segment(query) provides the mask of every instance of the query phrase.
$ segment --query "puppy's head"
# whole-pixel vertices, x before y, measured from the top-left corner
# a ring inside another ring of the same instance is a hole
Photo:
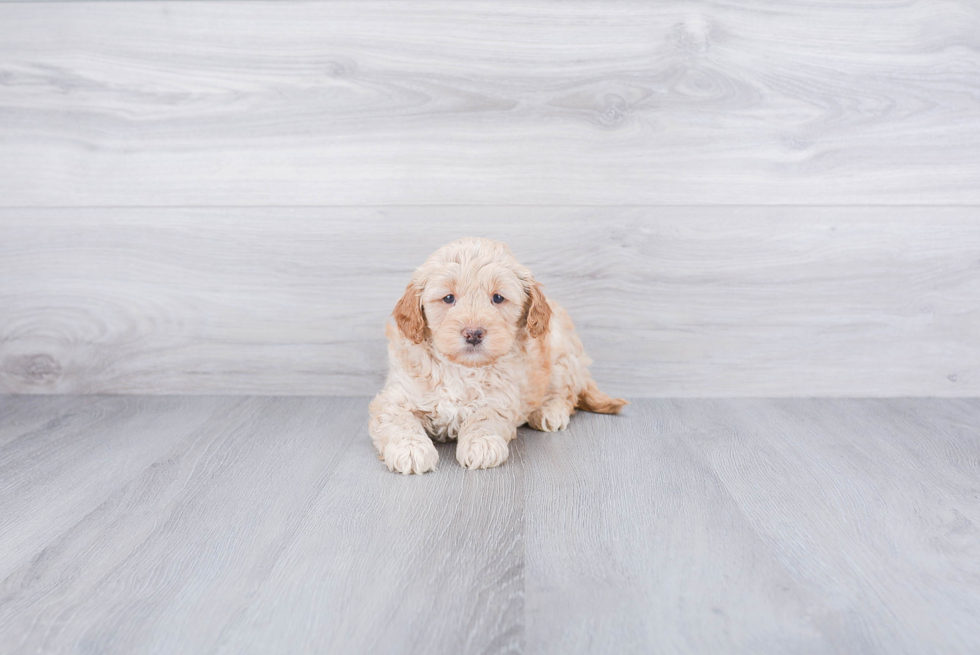
[[[468,366],[488,365],[513,349],[519,340],[527,338],[543,338],[548,332],[551,310],[540,288],[529,271],[518,263],[505,244],[487,239],[465,238],[446,245],[435,253],[417,270],[393,313],[397,326],[404,336],[416,343],[429,340],[434,348],[452,361]]]

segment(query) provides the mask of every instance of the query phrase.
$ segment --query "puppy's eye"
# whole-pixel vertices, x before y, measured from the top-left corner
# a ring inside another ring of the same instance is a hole
[[[498,294],[494,294],[492,297],[492,300],[494,304],[499,304],[503,302],[504,302],[505,298]]]
[[[443,298],[443,301],[447,303],[447,304],[451,304],[455,302],[455,298],[454,295],[450,294]]]

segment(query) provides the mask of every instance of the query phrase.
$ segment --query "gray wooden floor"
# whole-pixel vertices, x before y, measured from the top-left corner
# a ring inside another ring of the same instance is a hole
[[[673,653],[968,653],[980,649],[980,400],[639,400],[621,418],[578,414],[567,433],[550,435],[523,430],[505,467],[470,473],[457,467],[451,445],[440,446],[441,466],[437,473],[411,478],[389,474],[374,457],[366,433],[366,398],[0,396],[0,642],[5,652],[168,653],[500,653],[654,652]]]

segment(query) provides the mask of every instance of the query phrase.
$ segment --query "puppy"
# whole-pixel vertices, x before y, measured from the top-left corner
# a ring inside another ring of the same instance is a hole
[[[601,413],[617,413],[628,401],[611,398],[599,390],[586,367],[591,364],[565,310],[545,297],[530,271],[518,263],[505,243],[466,237],[438,249],[414,274],[387,327],[390,369],[385,386],[371,404],[369,430],[375,447],[389,470],[405,474],[421,474],[436,468],[439,456],[431,440],[457,440],[456,457],[461,466],[472,469],[499,467],[508,458],[508,442],[515,438],[517,427],[525,423],[540,431],[564,430],[576,408]]]

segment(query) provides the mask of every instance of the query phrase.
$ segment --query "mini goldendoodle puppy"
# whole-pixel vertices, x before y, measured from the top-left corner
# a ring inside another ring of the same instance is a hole
[[[529,270],[519,264],[505,243],[465,237],[436,251],[414,274],[387,327],[390,371],[384,388],[370,405],[369,431],[377,451],[390,470],[405,474],[421,474],[436,468],[439,456],[429,436],[440,441],[458,439],[456,457],[461,466],[472,469],[497,467],[508,458],[508,442],[516,437],[516,428],[526,422],[535,429],[549,432],[565,429],[576,408],[601,413],[617,413],[628,401],[610,398],[598,389],[588,370],[589,360],[565,310],[546,298]]]

